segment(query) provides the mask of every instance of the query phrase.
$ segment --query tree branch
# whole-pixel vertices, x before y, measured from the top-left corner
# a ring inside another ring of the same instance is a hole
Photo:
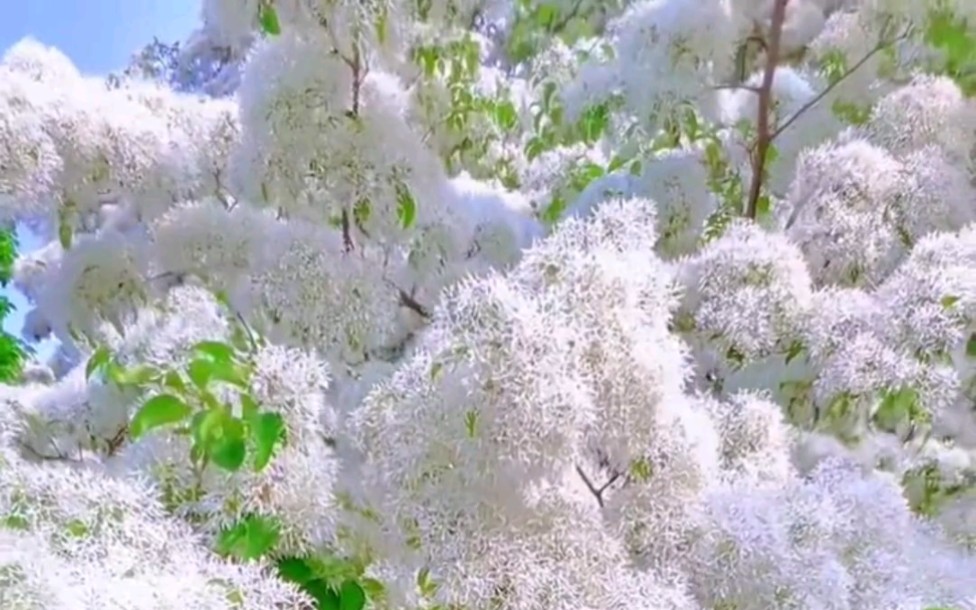
[[[783,133],[805,113],[821,101],[832,91],[868,62],[871,58],[894,42],[902,37],[903,35],[893,40],[884,40],[880,41],[856,63],[835,81],[831,83],[813,98],[807,102],[772,132],[771,139],[774,139]]]
[[[746,208],[746,216],[755,220],[758,210],[758,203],[761,195],[767,155],[772,142],[772,134],[770,128],[770,115],[772,104],[772,89],[775,73],[779,59],[783,26],[785,19],[788,0],[775,0],[768,41],[766,43],[766,59],[762,83],[759,89],[759,104],[757,122],[757,138],[752,157],[752,176]]]
[[[425,319],[430,319],[431,315],[429,311],[409,294],[405,291],[401,289],[398,289],[399,295],[399,300],[401,305],[415,312],[416,314]]]
[[[592,483],[580,466],[575,466],[576,471],[587,487],[596,499],[599,506],[603,509],[604,505],[603,493],[614,483],[620,479],[621,474],[615,472],[605,484],[598,488]]]

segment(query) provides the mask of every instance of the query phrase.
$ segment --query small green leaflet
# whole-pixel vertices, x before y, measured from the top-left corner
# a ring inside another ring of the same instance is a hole
[[[246,455],[246,444],[243,438],[229,438],[227,439],[222,439],[216,442],[211,452],[211,457],[214,464],[225,470],[233,472],[239,470],[245,461]]]
[[[212,374],[212,365],[210,361],[197,359],[191,362],[188,368],[188,374],[191,380],[197,387],[201,389],[205,388]]]
[[[190,426],[194,444],[192,450],[192,456],[195,462],[203,461],[211,461],[220,468],[233,472],[240,469],[246,458],[246,432],[244,422],[234,417],[223,406],[219,405],[197,413],[194,417]]]
[[[267,554],[278,542],[280,535],[280,524],[276,518],[257,515],[252,515],[245,518],[234,526],[221,532],[217,540],[217,552],[225,556],[230,555],[240,559],[249,560],[257,559]]]
[[[339,610],[361,610],[365,607],[366,601],[366,596],[364,591],[360,585],[355,581],[349,580],[342,584],[339,591]]]
[[[63,249],[67,250],[71,248],[73,240],[73,222],[72,222],[74,210],[72,204],[68,203],[58,211],[58,234],[60,243]]]
[[[207,356],[217,361],[231,361],[234,356],[234,348],[226,343],[215,341],[203,341],[196,344],[192,349],[193,352]]]
[[[99,347],[92,355],[86,364],[85,375],[86,380],[90,378],[93,374],[108,363],[111,355],[108,349],[104,347]]]
[[[267,2],[263,2],[259,9],[259,19],[262,29],[265,33],[273,36],[277,36],[281,33],[279,20],[276,12],[273,6]]]
[[[514,105],[511,101],[504,101],[496,105],[494,109],[494,116],[497,123],[503,130],[508,131],[515,127],[518,122],[518,113]]]
[[[160,375],[160,371],[151,365],[147,364],[140,364],[130,368],[126,368],[118,367],[118,372],[114,376],[113,382],[120,386],[141,386],[157,379]]]
[[[397,213],[400,224],[403,229],[409,229],[414,223],[416,219],[417,206],[414,197],[408,188],[402,184],[396,184],[397,209]]]
[[[241,387],[247,387],[247,372],[237,363],[231,360],[222,360],[203,357],[192,360],[188,367],[188,374],[191,380],[198,388],[203,389],[213,380],[226,382]]]
[[[467,434],[469,438],[474,438],[477,432],[478,412],[472,410],[465,413],[465,426]]]
[[[6,286],[12,277],[13,273],[13,269],[17,255],[18,241],[14,231],[9,229],[0,229],[0,285]]]
[[[302,557],[290,557],[278,560],[277,565],[278,574],[285,580],[294,583],[309,596],[315,599],[319,610],[361,610],[365,607],[368,597],[366,591],[367,587],[378,596],[384,591],[381,584],[370,579],[357,580],[354,576],[333,582],[325,573],[330,571],[327,567],[328,562],[324,563],[314,558]]]
[[[926,414],[919,405],[919,394],[912,388],[908,387],[897,390],[886,392],[882,399],[881,403],[873,418],[876,424],[883,429],[891,431],[895,430],[898,424],[906,419],[913,421],[924,418]]]
[[[250,435],[255,447],[255,451],[253,467],[255,471],[260,471],[266,467],[272,455],[276,443],[283,438],[285,430],[284,420],[279,413],[266,412],[255,416],[249,421]]]
[[[146,432],[154,428],[179,422],[190,415],[190,407],[176,397],[168,394],[161,394],[147,401],[135,415],[129,427],[131,438],[137,438]]]
[[[976,333],[973,333],[968,339],[966,345],[966,355],[973,358],[976,358]]]
[[[949,295],[942,298],[940,302],[943,308],[948,309],[952,308],[960,299],[958,296]]]

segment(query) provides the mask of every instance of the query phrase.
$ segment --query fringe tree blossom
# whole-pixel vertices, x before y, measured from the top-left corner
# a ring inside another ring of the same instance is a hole
[[[0,386],[0,607],[21,609],[666,610],[962,610],[976,607],[976,123],[973,8],[964,0],[558,0],[203,0],[200,29],[183,45],[153,44],[110,82],[82,75],[61,52],[24,39],[0,58],[0,221],[30,226],[47,244],[12,263],[11,281],[31,301],[23,335],[59,343],[50,362],[31,361],[18,382]]]

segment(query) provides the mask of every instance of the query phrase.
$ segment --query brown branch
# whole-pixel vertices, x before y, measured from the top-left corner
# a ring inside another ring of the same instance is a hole
[[[759,92],[759,104],[757,120],[757,138],[752,157],[752,176],[746,210],[746,217],[756,219],[763,183],[766,159],[772,142],[772,134],[770,128],[770,116],[772,104],[772,89],[775,73],[779,59],[783,26],[786,15],[786,6],[790,0],[775,0],[768,41],[766,43],[766,60],[762,82]]]
[[[341,225],[344,248],[347,253],[354,249],[354,244],[351,235],[351,229],[348,211],[343,207],[341,214]]]
[[[425,319],[430,319],[431,315],[429,311],[409,294],[402,289],[398,289],[399,295],[399,300],[401,305],[415,312],[421,317]]]
[[[113,437],[107,441],[107,456],[114,456],[125,441],[128,430],[128,425],[121,427]]]
[[[587,487],[596,499],[599,506],[603,508],[605,503],[604,501],[603,494],[607,489],[621,477],[620,473],[615,472],[605,484],[598,488],[592,483],[581,467],[576,466],[576,471]]]

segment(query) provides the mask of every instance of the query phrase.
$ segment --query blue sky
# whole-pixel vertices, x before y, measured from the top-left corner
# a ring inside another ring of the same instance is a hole
[[[198,23],[200,0],[23,0],[4,2],[3,16],[0,20],[0,51],[4,51],[24,37],[31,36],[43,43],[58,48],[68,56],[82,72],[93,75],[105,75],[126,65],[131,55],[155,37],[166,42],[185,39]],[[7,332],[20,333],[27,304],[22,295],[10,290],[4,290],[18,310],[3,323]],[[35,249],[40,245],[35,237],[19,231],[22,251]],[[49,352],[50,346],[42,346],[41,353]]]

